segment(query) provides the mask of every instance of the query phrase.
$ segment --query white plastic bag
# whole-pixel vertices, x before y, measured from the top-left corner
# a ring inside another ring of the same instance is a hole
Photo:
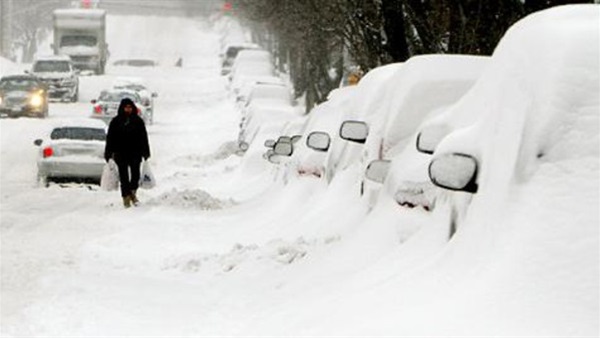
[[[156,186],[156,181],[151,169],[150,165],[148,161],[144,160],[142,164],[140,175],[139,187],[143,189],[150,189]]]
[[[103,190],[110,191],[117,190],[119,187],[119,182],[120,184],[118,169],[116,164],[111,158],[104,166],[100,185]]]

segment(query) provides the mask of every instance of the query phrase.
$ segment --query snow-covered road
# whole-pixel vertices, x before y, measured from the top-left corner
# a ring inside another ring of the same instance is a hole
[[[147,57],[160,61],[159,68],[108,67],[106,76],[81,77],[79,103],[51,103],[49,119],[0,119],[0,337],[128,337],[273,336],[540,336],[598,336],[598,243],[598,191],[589,186],[598,182],[598,157],[582,158],[583,176],[568,175],[568,166],[546,163],[526,188],[512,186],[510,199],[479,204],[502,212],[502,216],[467,226],[448,242],[449,208],[440,202],[433,213],[400,207],[392,198],[383,199],[370,213],[357,193],[362,175],[355,166],[339,172],[330,183],[309,176],[290,180],[286,185],[272,180],[274,167],[261,159],[248,160],[233,154],[240,115],[220,73],[218,56],[224,28],[237,38],[245,36],[232,21],[217,22],[218,31],[203,19],[108,15],[108,40],[112,58]],[[154,173],[159,184],[152,190],[139,190],[141,207],[123,209],[119,192],[106,192],[92,185],[54,184],[47,188],[36,185],[36,148],[33,143],[57,119],[90,116],[92,100],[118,76],[143,77],[159,97],[155,99],[154,125],[148,126]],[[409,241],[402,231],[414,225]],[[183,68],[173,67],[178,57],[183,57]]]

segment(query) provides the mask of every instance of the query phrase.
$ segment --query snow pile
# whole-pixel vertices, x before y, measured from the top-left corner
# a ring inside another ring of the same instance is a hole
[[[178,207],[186,209],[205,210],[217,210],[229,207],[236,203],[232,200],[220,200],[211,196],[210,194],[203,190],[198,189],[194,190],[187,189],[182,191],[172,189],[171,191],[163,193],[157,197],[151,199],[145,204],[152,206],[163,206],[165,205]]]

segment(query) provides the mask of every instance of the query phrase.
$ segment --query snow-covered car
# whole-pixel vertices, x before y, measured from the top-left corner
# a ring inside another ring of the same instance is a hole
[[[116,116],[118,112],[118,108],[122,99],[127,98],[131,99],[136,105],[138,112],[137,112],[143,119],[146,124],[150,124],[152,120],[152,111],[147,109],[142,103],[142,99],[138,92],[130,89],[110,89],[102,91],[98,98],[91,101],[92,105],[92,113],[90,117],[95,119],[99,119],[108,124],[112,118]]]
[[[49,56],[40,56],[35,59],[32,66],[31,73],[42,80],[47,86],[49,98],[64,101],[76,102],[78,100],[79,88],[79,71],[75,69],[69,56],[63,55],[53,55]]]
[[[392,90],[394,85],[394,80],[404,63],[394,63],[374,68],[365,75],[356,86],[355,94],[352,96],[344,107],[339,107],[344,111],[341,120],[347,124],[351,123],[357,125],[364,123],[367,129],[362,131],[364,134],[362,138],[368,137],[368,125],[365,121],[372,123],[375,118],[380,116],[384,117],[384,103],[388,101],[389,94]],[[360,135],[355,135],[354,139],[350,141],[343,137],[333,137],[328,155],[326,169],[326,174],[328,181],[332,180],[336,173],[356,164],[360,161],[360,157],[364,147]],[[340,125],[340,132],[346,127]]]
[[[300,115],[295,107],[289,105],[275,104],[273,105],[251,105],[249,106],[245,117],[240,124],[240,130],[238,136],[238,145],[241,151],[245,151],[254,142],[259,131],[269,125],[276,125],[278,132],[274,135],[269,135],[269,137],[281,135],[281,132],[286,123],[296,120]],[[263,139],[259,139],[258,142],[262,145],[267,138]]]
[[[242,119],[246,118],[250,109],[256,109],[252,107],[266,106],[264,107],[283,106],[288,107],[294,105],[290,88],[284,85],[274,84],[258,84],[252,87],[252,91],[249,94],[246,102],[241,111]]]
[[[238,65],[232,70],[231,74],[231,78],[230,89],[236,97],[240,92],[243,87],[260,79],[266,77],[271,77],[276,76],[275,68],[272,64],[268,63],[263,63],[258,62],[254,63],[245,63]]]
[[[450,277],[438,294],[455,292],[468,301],[461,305],[461,313],[447,319],[453,323],[466,313],[478,313],[490,323],[502,318],[500,329],[488,330],[497,334],[521,335],[525,332],[548,336],[595,336],[598,332],[599,247],[600,125],[600,9],[598,5],[568,5],[537,12],[515,23],[502,38],[492,56],[490,67],[473,88],[469,100],[463,100],[453,108],[478,111],[480,118],[473,125],[456,131],[445,137],[435,150],[428,171],[435,184],[445,189],[446,197],[438,201],[432,219],[415,234],[405,246],[426,248],[436,256],[428,265],[449,272],[444,276],[469,276],[465,279]],[[450,243],[439,241],[454,235]]]
[[[236,103],[240,109],[247,105],[249,102],[249,98],[252,92],[256,86],[270,85],[287,86],[280,77],[274,76],[266,76],[264,77],[260,77],[254,78],[250,81],[245,82],[236,95]]]
[[[147,87],[143,79],[135,77],[117,77],[111,86],[116,90],[125,89],[136,91],[140,96],[142,104],[146,111],[146,115],[148,116],[146,123],[151,124],[153,123],[154,103],[154,98],[158,97],[158,93],[150,91]]]
[[[404,150],[407,146],[414,147],[413,137],[421,123],[443,112],[443,108],[456,102],[470,89],[485,70],[489,62],[489,57],[461,55],[422,55],[413,57],[404,63],[400,69],[389,81],[390,91],[387,95],[387,101],[382,104],[377,114],[369,114],[366,119],[369,129],[368,137],[360,141],[364,142],[360,159],[361,171],[366,172],[367,167],[373,160],[390,160]],[[368,205],[372,207],[375,203],[382,183],[367,179],[363,174],[360,191]]]
[[[303,177],[324,178],[325,174],[325,167],[327,163],[327,155],[332,139],[336,137],[340,126],[342,116],[357,89],[354,85],[337,89],[333,91],[329,94],[328,99],[311,110],[303,130],[303,134],[294,147],[294,151],[290,159],[286,164],[285,172],[283,176],[286,182],[295,177]]]
[[[106,136],[106,125],[101,121],[90,119],[76,119],[56,122],[48,133],[41,138],[34,141],[35,145],[39,147],[37,162],[38,172],[38,181],[46,187],[50,181],[60,180],[77,181],[88,181],[99,182],[101,177],[104,164],[104,151]]]
[[[542,236],[545,231],[560,232],[563,241],[574,243],[567,239],[587,231],[597,236],[598,217],[583,217],[598,206],[598,178],[600,94],[600,28],[598,24],[600,9],[596,6],[567,6],[538,13],[519,21],[503,37],[493,55],[491,68],[480,80],[467,97],[452,108],[456,110],[478,111],[481,117],[472,125],[455,131],[444,138],[436,148],[428,170],[431,181],[438,186],[449,190],[452,197],[446,199],[451,205],[453,212],[449,220],[451,234],[468,223],[483,227],[526,227]],[[507,213],[508,208],[513,216],[509,222],[493,216]],[[579,230],[573,234],[571,215],[577,215],[576,225]],[[542,237],[536,240],[532,242],[543,242]]]
[[[4,116],[13,117],[27,116],[34,117],[44,118],[48,116],[48,93],[47,86],[37,77],[30,75],[13,75],[0,78],[0,115]]]
[[[222,59],[221,71],[221,75],[228,75],[231,71],[231,69],[238,53],[243,50],[252,49],[250,50],[260,49],[259,45],[252,43],[232,43],[227,45],[226,45],[223,51],[220,55]]]

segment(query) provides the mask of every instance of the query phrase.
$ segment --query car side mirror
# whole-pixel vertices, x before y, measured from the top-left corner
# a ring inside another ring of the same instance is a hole
[[[74,69],[74,74],[79,75],[81,74],[81,71],[78,69]]]
[[[391,164],[391,160],[373,160],[367,167],[365,173],[366,178],[371,181],[379,183],[383,183],[389,172]]]
[[[286,156],[291,156],[293,152],[293,147],[291,143],[292,142],[276,142],[273,148],[274,153],[275,155]]]
[[[450,190],[457,191],[462,191],[472,193],[478,192],[478,186],[476,182],[478,170],[478,161],[472,156],[467,154],[457,153],[448,153],[434,158],[430,163],[428,170],[429,176],[432,183],[439,187]]]
[[[268,148],[273,148],[275,144],[275,140],[271,139],[269,139],[264,142],[264,146]]]
[[[150,95],[154,98],[158,97],[158,93],[154,92]]]
[[[281,156],[274,153],[272,153],[267,155],[267,160],[271,163],[275,164],[279,164],[282,162],[282,158]]]
[[[43,140],[41,139],[37,139],[33,142],[35,146],[40,146],[42,144]]]
[[[96,99],[92,99],[90,102],[93,104],[96,104],[97,102],[97,100]]]
[[[303,135],[293,135],[291,138],[291,143],[294,144],[300,140],[302,136]]]
[[[340,128],[339,134],[342,139],[349,141],[358,143],[363,144],[365,143],[369,132],[368,126],[365,122],[359,121],[354,121],[350,120],[343,122]]]
[[[28,70],[24,70],[25,75],[26,74],[30,74],[30,71]]]
[[[314,150],[324,152],[328,151],[330,145],[331,139],[328,133],[319,131],[314,131],[308,135],[306,143],[308,147]]]
[[[241,141],[243,142],[240,142],[238,146],[240,150],[245,151],[247,151],[249,148],[249,144],[247,142]]]
[[[450,131],[448,125],[431,125],[422,129],[417,136],[416,143],[416,147],[419,152],[426,154],[433,154],[437,146],[442,140]]]

